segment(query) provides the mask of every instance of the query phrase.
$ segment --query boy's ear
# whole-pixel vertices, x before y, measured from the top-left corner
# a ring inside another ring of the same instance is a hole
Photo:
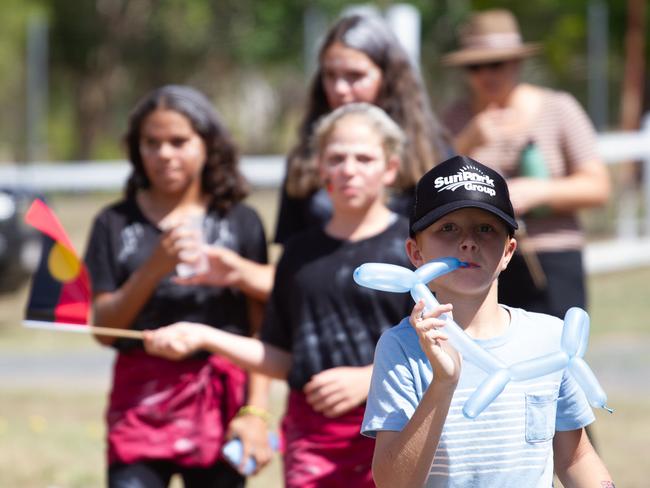
[[[389,186],[394,183],[398,173],[401,161],[398,155],[392,155],[386,162],[386,169],[384,173],[383,182],[385,186]]]
[[[501,271],[504,271],[507,267],[517,247],[517,240],[513,237],[509,237],[506,242],[506,246],[504,252],[504,257],[502,261],[502,267]]]
[[[424,260],[416,240],[417,239],[409,237],[405,242],[406,252],[408,257],[410,261],[415,267],[419,267],[424,264]]]

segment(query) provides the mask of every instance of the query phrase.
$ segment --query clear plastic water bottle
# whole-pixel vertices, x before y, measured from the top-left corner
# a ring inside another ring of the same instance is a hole
[[[238,438],[233,438],[224,445],[222,449],[222,454],[227,461],[234,467],[238,469],[242,459],[243,451],[242,441]],[[241,472],[246,476],[248,476],[253,473],[256,467],[256,463],[254,457],[248,457]],[[279,448],[279,440],[277,434],[270,432],[269,435],[269,443],[273,451],[277,451]]]

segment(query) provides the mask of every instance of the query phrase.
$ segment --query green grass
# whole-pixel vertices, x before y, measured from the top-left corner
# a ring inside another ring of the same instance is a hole
[[[595,336],[613,333],[642,334],[650,334],[650,321],[648,315],[650,311],[650,297],[649,293],[650,275],[650,267],[645,267],[622,272],[610,273],[591,276],[588,281],[589,291],[589,310],[591,317],[591,333]]]
[[[2,398],[0,409],[0,487],[38,488],[84,488],[105,486],[104,426],[103,415],[105,396],[101,391],[95,393],[46,390],[42,391],[0,390]],[[251,479],[247,485],[251,488],[272,488],[281,486],[281,465],[277,455],[270,465],[258,476]],[[280,409],[282,403],[279,399],[276,404]],[[173,484],[181,487],[182,482]]]
[[[95,487],[103,485],[102,461],[103,453],[103,426],[101,413],[104,396],[96,393],[69,393],[22,391],[3,391],[0,412],[0,486],[13,487]]]

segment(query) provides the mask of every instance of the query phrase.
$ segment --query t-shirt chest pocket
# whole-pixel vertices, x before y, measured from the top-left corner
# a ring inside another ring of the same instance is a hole
[[[553,438],[555,430],[556,410],[557,406],[558,392],[547,394],[525,394],[526,413],[525,414],[526,426],[525,430],[526,442],[531,443],[539,443],[548,441]]]

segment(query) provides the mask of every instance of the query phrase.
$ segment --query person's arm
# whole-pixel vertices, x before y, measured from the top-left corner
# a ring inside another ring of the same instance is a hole
[[[605,166],[600,160],[593,160],[581,165],[572,173],[564,177],[546,179],[523,177],[517,177],[508,180],[508,187],[515,212],[519,215],[523,215],[531,209],[541,206],[546,206],[557,212],[573,212],[580,209],[602,205],[609,199],[610,191],[609,175]]]
[[[241,464],[236,467],[240,472],[244,467],[248,458],[253,456],[256,465],[255,470],[252,474],[256,474],[271,461],[273,452],[269,442],[269,426],[270,414],[268,410],[268,402],[271,379],[266,375],[251,373],[249,379],[247,403],[229,423],[227,435],[227,439],[239,438],[242,444],[242,453]]]
[[[248,386],[247,403],[230,422],[226,436],[228,439],[239,438],[242,444],[242,451],[241,464],[235,468],[242,472],[248,458],[252,456],[255,460],[255,470],[252,474],[256,474],[269,463],[272,457],[272,452],[268,436],[268,423],[270,416],[268,409],[271,379],[265,375],[252,372],[249,376]],[[253,337],[258,338],[262,323],[264,310],[264,305],[257,300],[249,298],[248,303],[248,311]]]
[[[170,230],[162,234],[159,243],[152,254],[143,265],[139,268],[115,291],[96,293],[93,298],[93,324],[99,326],[125,329],[129,327],[152,295],[161,280],[168,274],[172,272],[175,266],[179,261],[179,254],[183,247],[181,236],[176,230]],[[95,336],[96,340],[102,344],[109,345],[114,342],[116,338],[104,336]]]
[[[404,429],[398,432],[392,431],[382,431],[377,434],[372,466],[373,477],[377,487],[406,488],[424,485],[428,476],[440,438],[455,388],[455,384],[448,384],[434,380],[429,386],[416,410]]]
[[[447,336],[440,330],[446,323],[439,316],[452,310],[451,305],[441,305],[423,317],[424,304],[421,300],[413,309],[409,321],[417,333],[420,345],[430,362],[434,372],[433,379],[405,427],[400,431],[379,431],[377,435],[372,467],[373,475],[377,487],[405,487],[422,486],[426,480],[431,467],[460,373],[461,359],[459,355],[447,342]]]
[[[596,133],[587,115],[579,104],[571,95],[564,93],[555,96],[551,110],[555,117],[555,137],[553,143],[557,145],[556,150],[562,154],[565,167],[564,176],[547,179],[513,178],[508,181],[511,198],[516,212],[521,215],[530,209],[542,205],[557,212],[574,212],[581,209],[602,205],[610,198],[610,181],[608,172],[596,149]]]
[[[591,444],[583,427],[582,429],[556,432],[553,441],[555,472],[565,488],[586,488],[590,487],[613,488],[614,483],[610,474]]]
[[[182,359],[198,351],[202,350],[221,355],[228,358],[243,368],[252,371],[262,373],[274,378],[286,379],[291,365],[291,353],[255,338],[242,336],[202,324],[186,322],[179,322],[174,324],[154,330],[144,331],[144,339],[145,349],[151,354],[174,360]]]
[[[501,108],[495,105],[490,105],[482,111],[473,116],[467,124],[457,135],[453,141],[455,147],[459,154],[472,156],[474,150],[484,145],[489,144],[515,136],[517,132],[521,130],[521,121],[514,109],[508,108]]]

